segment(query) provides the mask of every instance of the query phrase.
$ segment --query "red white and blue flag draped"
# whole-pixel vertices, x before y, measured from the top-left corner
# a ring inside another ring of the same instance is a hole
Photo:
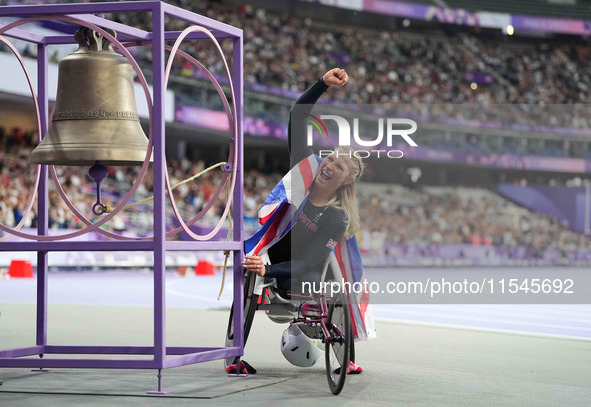
[[[254,235],[245,241],[245,254],[250,255],[259,255],[264,253],[284,236],[290,230],[293,220],[297,219],[298,212],[303,208],[320,163],[322,159],[315,155],[310,155],[293,167],[273,189],[259,210],[259,222],[262,226]],[[348,239],[342,237],[340,241],[335,243],[335,252],[343,279],[351,284],[362,283],[365,279],[361,256],[356,237]],[[373,317],[369,303],[369,294],[366,290],[356,294],[354,290],[348,290],[350,308],[354,336],[356,340],[364,340],[375,336],[375,327],[373,323]]]

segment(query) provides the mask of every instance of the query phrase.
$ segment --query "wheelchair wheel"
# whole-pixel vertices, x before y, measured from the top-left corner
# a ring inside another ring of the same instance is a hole
[[[256,277],[254,274],[245,270],[244,279],[244,309],[243,313],[244,319],[244,344],[246,344],[253,321],[256,309],[257,309],[259,299],[259,295],[254,294],[254,289]],[[228,346],[233,346],[234,334],[234,304],[232,304],[228,324],[225,345]],[[226,367],[237,362],[238,357],[225,358],[224,362]]]
[[[331,341],[326,340],[325,345],[325,352],[326,370],[328,382],[331,392],[336,395],[340,393],[343,388],[346,376],[350,358],[350,346],[352,339],[352,331],[350,315],[346,295],[341,294],[331,298],[327,320],[327,326],[330,332],[333,337]],[[337,335],[334,329],[335,326],[339,328],[343,335]]]

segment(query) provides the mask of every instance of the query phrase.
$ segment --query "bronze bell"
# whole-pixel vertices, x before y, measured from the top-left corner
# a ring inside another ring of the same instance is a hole
[[[29,159],[30,163],[39,164],[78,165],[87,166],[99,161],[106,165],[138,165],[144,161],[149,141],[141,128],[138,116],[133,87],[132,67],[126,58],[114,52],[109,41],[101,35],[82,26],[75,34],[75,38],[79,45],[79,49],[59,62],[58,87],[53,120],[46,136],[34,150]]]

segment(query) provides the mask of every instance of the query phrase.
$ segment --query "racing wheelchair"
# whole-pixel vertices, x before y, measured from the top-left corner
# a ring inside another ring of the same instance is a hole
[[[350,360],[354,362],[355,356],[352,325],[347,296],[343,288],[326,291],[322,289],[318,292],[295,294],[278,289],[274,278],[261,277],[251,272],[245,270],[244,279],[244,340],[246,344],[254,318],[255,312],[259,310],[264,311],[273,322],[290,324],[283,335],[281,343],[284,356],[294,365],[304,367],[312,366],[323,355],[319,345],[323,343],[327,378],[331,392],[337,396],[343,388]],[[334,253],[330,253],[325,262],[320,280],[320,287],[328,287],[327,283],[342,284],[338,263]],[[226,346],[232,346],[234,335],[234,318],[233,309],[230,314],[226,336]],[[226,367],[236,363],[240,358],[226,358],[225,363]],[[268,256],[263,255],[265,264],[269,264]]]

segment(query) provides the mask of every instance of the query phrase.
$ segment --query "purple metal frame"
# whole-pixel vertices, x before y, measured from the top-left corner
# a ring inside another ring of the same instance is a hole
[[[175,40],[181,32],[165,32],[163,17],[167,16],[208,28],[217,39],[232,39],[234,47],[232,80],[235,91],[236,110],[233,115],[238,127],[237,140],[231,139],[238,151],[236,166],[236,186],[233,193],[235,227],[232,242],[206,241],[178,242],[165,240],[165,193],[154,193],[154,241],[102,241],[0,242],[0,251],[37,251],[37,301],[36,346],[4,350],[0,350],[0,367],[151,369],[158,369],[158,389],[160,393],[160,369],[243,355],[243,320],[243,288],[241,262],[243,254],[243,143],[242,130],[243,108],[243,37],[242,30],[159,1],[134,1],[109,3],[62,4],[31,6],[0,6],[0,17],[13,17],[24,18],[42,15],[69,15],[101,27],[117,30],[119,41],[151,41],[153,46],[153,77],[154,191],[165,191],[165,175],[164,156],[165,146],[164,93],[165,41]],[[154,251],[154,346],[54,346],[47,344],[47,282],[47,254],[51,251]],[[183,251],[232,250],[234,258],[234,344],[229,347],[167,347],[165,332],[165,251]],[[41,125],[40,133],[45,136],[48,124],[48,100],[47,83],[48,45],[74,43],[73,35],[44,36],[13,28],[4,35],[38,44],[38,90]],[[127,12],[149,12],[152,16],[152,33],[91,15],[102,13],[123,13]],[[41,170],[41,178],[38,190],[38,235],[46,235],[48,230],[48,172],[45,164]],[[21,357],[45,354],[101,354],[124,355],[154,355],[152,360],[108,359],[64,359],[58,358],[34,359]],[[201,33],[191,33],[187,39],[202,39],[208,38]]]

